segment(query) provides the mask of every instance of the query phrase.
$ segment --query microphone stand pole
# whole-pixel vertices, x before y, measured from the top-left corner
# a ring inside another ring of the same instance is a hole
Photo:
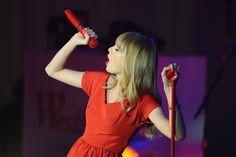
[[[175,157],[175,81],[174,79],[170,79],[171,83],[171,157]]]

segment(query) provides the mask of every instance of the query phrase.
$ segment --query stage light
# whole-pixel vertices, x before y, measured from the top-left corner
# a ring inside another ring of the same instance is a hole
[[[128,146],[127,148],[126,146],[126,148],[122,154],[123,157],[140,157],[139,153],[134,149],[133,148]]]

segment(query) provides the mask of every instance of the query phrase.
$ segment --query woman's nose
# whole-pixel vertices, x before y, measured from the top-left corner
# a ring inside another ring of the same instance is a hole
[[[110,56],[114,53],[111,52],[113,52],[111,46],[108,50],[108,56]]]
[[[107,55],[108,59],[111,53],[111,50],[110,49],[112,48],[108,48],[108,53]]]
[[[108,48],[108,52],[110,55],[111,52],[111,48],[112,47]]]

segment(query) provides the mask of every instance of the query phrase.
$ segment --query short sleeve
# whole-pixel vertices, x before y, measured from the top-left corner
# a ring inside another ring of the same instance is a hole
[[[92,91],[97,87],[95,86],[101,86],[99,87],[105,86],[105,82],[107,78],[110,75],[104,72],[87,71],[85,71],[82,78],[82,88],[85,93],[89,96],[90,96]]]
[[[91,88],[89,87],[92,87],[92,82],[93,82],[91,78],[89,78],[90,76],[88,71],[85,71],[82,78],[82,88],[84,92],[88,95],[90,95],[91,91]]]
[[[156,101],[149,95],[145,95],[142,100],[141,111],[142,121],[146,121],[147,120],[149,115],[155,108],[160,107],[160,104]]]

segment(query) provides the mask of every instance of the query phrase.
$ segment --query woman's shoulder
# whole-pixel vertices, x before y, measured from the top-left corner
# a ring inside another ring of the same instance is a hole
[[[142,104],[148,104],[152,103],[153,104],[157,104],[159,107],[160,103],[155,97],[150,94],[145,94],[141,96],[140,99],[139,99]]]
[[[85,71],[83,75],[82,83],[82,87],[85,92],[89,95],[93,92],[91,91],[97,90],[95,89],[100,89],[101,87],[105,87],[105,83],[109,77],[110,75],[110,74],[105,72],[99,71]]]
[[[140,121],[145,121],[147,120],[149,115],[155,108],[160,107],[160,103],[156,100],[155,99],[151,94],[143,94],[145,95],[141,96],[138,102],[137,106],[137,110],[140,111],[140,116],[141,114],[142,120]]]

